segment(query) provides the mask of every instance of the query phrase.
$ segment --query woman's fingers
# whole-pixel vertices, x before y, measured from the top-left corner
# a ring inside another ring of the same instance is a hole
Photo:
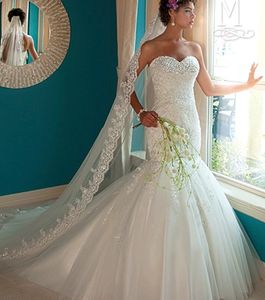
[[[263,76],[261,76],[257,78],[256,81],[256,82],[260,82],[258,81],[262,80]]]
[[[146,111],[148,112],[143,112],[141,115],[141,122],[144,126],[149,127],[157,127],[157,118],[158,116],[156,112],[150,111]]]
[[[144,119],[152,121],[154,121],[158,118],[152,113],[154,112],[146,112],[143,116]]]
[[[253,63],[251,66],[249,73],[249,75],[254,77],[255,72],[258,66],[258,64]]]
[[[151,114],[157,119],[158,118],[158,114],[154,111],[151,111]]]
[[[258,63],[257,65],[254,61],[251,66],[251,70],[250,68],[251,72],[256,70],[258,66]]]
[[[249,87],[252,87],[256,85],[263,77],[264,76],[260,76],[257,78],[255,78],[255,73],[258,66],[259,65],[255,63],[254,62],[251,66],[249,73],[248,83]]]

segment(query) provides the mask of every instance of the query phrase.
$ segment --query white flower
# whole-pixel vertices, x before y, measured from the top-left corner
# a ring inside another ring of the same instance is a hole
[[[184,136],[185,132],[186,132],[184,128],[179,128],[179,133]]]
[[[173,134],[172,136],[172,140],[176,143],[183,141],[182,140],[181,136],[178,134]]]
[[[190,152],[186,149],[184,152],[184,155],[188,157],[190,156]]]
[[[171,151],[168,151],[167,155],[166,156],[167,161],[172,161],[173,158],[174,160],[175,155],[176,154]]]

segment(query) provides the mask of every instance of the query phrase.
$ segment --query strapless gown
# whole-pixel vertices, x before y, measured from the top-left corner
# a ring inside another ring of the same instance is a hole
[[[87,216],[72,230],[37,258],[28,266],[18,272],[19,276],[58,292],[60,299],[91,300],[239,300],[247,299],[252,292],[254,283],[259,277],[256,261],[253,252],[253,247],[217,181],[203,161],[198,157],[197,162],[198,166],[191,175],[186,187],[179,191],[165,171],[155,172],[159,159],[161,128],[146,128],[146,135],[149,159],[143,162],[136,170],[121,178],[95,197],[95,209],[93,215]],[[150,65],[148,69],[153,88],[153,109],[161,116],[169,119],[187,130],[195,150],[200,151],[200,125],[194,97],[194,83],[199,71],[199,64],[195,56],[189,56],[180,62],[170,56],[158,56]]]

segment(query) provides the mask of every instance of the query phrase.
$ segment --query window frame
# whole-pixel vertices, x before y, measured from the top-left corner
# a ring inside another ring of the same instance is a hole
[[[205,150],[202,156],[205,159],[206,163],[213,173],[219,182],[231,187],[231,189],[235,189],[241,190],[260,197],[265,198],[265,190],[255,186],[232,178],[233,177],[226,176],[220,173],[213,171],[211,167],[212,149],[212,133],[213,111],[213,97],[206,97],[208,102],[207,112],[204,112],[204,116],[207,120],[206,132],[202,132],[202,139],[204,146]],[[239,81],[237,82],[229,80],[218,80],[214,78],[214,67],[213,34],[208,34],[207,53],[207,59],[206,64],[208,68],[208,71],[214,83],[218,83],[222,84],[227,83],[239,83]],[[215,1],[208,1],[208,32],[211,33],[213,30],[215,23],[214,17],[215,15]],[[265,81],[263,81],[257,85],[252,89],[256,90],[261,90],[265,92]],[[264,214],[265,212],[265,204],[264,206]]]

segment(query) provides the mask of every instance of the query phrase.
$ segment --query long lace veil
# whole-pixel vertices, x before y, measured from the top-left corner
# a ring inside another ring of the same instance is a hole
[[[122,169],[120,155],[124,134],[124,132],[128,132],[128,128],[132,128],[132,120],[126,121],[128,116],[132,111],[130,103],[130,96],[134,90],[137,77],[138,61],[140,54],[140,48],[130,61],[126,72],[120,76],[115,100],[105,123],[91,149],[77,172],[61,196],[49,206],[49,208],[36,218],[34,218],[25,225],[21,226],[17,226],[15,233],[10,234],[8,230],[0,230],[0,259],[4,265],[9,268],[24,265],[46,253],[50,247],[55,247],[60,241],[60,239],[67,239],[67,235],[79,223],[85,218],[87,220],[95,215],[99,205],[103,205],[99,202],[100,195],[113,180],[124,174],[116,170]],[[148,40],[152,39],[161,33],[165,28],[157,16],[156,18],[150,25],[142,40],[141,45]]]
[[[9,65],[17,66],[24,65],[25,63],[25,57],[24,44],[22,26],[19,16],[13,16],[11,21],[10,24],[9,28],[2,38],[0,50],[0,60],[4,63],[8,64]]]

